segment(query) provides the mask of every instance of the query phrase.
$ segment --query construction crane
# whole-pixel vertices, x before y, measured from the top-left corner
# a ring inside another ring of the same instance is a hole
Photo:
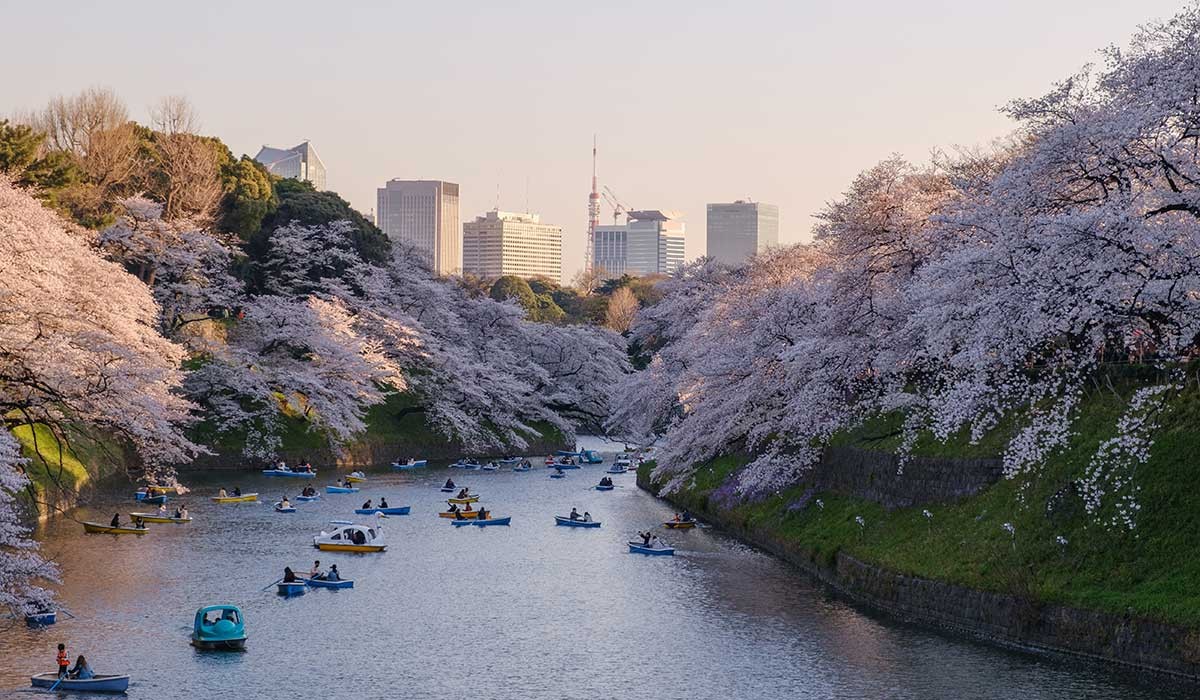
[[[605,184],[603,195],[604,199],[613,209],[613,224],[617,226],[620,214],[627,214],[630,210],[628,206],[624,205],[610,187]]]

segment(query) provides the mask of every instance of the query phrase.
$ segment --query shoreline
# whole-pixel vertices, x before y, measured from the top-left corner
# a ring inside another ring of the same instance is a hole
[[[824,562],[812,551],[790,542],[765,528],[748,529],[735,523],[709,504],[702,509],[692,508],[693,515],[732,536],[790,564],[835,597],[886,618],[1002,648],[1048,657],[1082,659],[1112,671],[1131,670],[1142,680],[1180,684],[1190,688],[1200,685],[1200,631],[1147,619],[1037,601],[1011,594],[998,593],[902,574],[838,551],[830,562]],[[679,508],[685,506],[659,493],[659,489],[639,472],[637,487]]]

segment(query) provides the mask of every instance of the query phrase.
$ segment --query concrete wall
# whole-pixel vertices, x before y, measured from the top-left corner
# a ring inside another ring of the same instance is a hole
[[[913,457],[905,464],[901,474],[899,459],[893,454],[848,447],[830,447],[825,450],[821,461],[802,479],[815,491],[828,491],[872,501],[891,509],[957,500],[974,494],[999,480],[1002,475],[1001,459],[958,459]]]

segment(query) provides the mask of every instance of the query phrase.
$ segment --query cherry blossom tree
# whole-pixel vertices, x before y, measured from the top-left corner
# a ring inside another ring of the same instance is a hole
[[[4,428],[0,426],[0,605],[18,614],[29,614],[48,606],[52,598],[51,592],[38,584],[59,581],[57,567],[40,556],[36,543],[29,536],[29,529],[22,524],[16,494],[23,492],[28,485],[28,481],[21,469],[26,460],[22,457],[20,443]]]

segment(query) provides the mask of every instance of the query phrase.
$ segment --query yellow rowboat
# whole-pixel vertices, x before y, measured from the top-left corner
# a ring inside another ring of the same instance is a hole
[[[477,517],[479,511],[459,511],[465,519],[472,519]],[[458,513],[446,512],[439,512],[438,516],[442,518],[448,518],[455,519]]]
[[[667,521],[663,523],[664,527],[671,529],[690,529],[696,527],[696,521],[692,520],[688,521]]]
[[[130,518],[140,518],[143,522],[150,523],[178,523],[180,524],[192,522],[192,517],[182,518],[177,518],[169,516],[164,516],[153,513],[130,513]]]
[[[179,487],[175,486],[167,486],[155,485],[151,487],[156,491],[159,492],[173,493],[177,491]]]
[[[451,498],[447,499],[447,503],[460,504],[465,504],[478,502],[480,498],[478,495],[472,495],[465,498]]]
[[[349,475],[345,477],[345,481],[352,483],[362,483],[366,481],[366,477],[362,477],[358,476]]]
[[[250,493],[239,496],[228,496],[224,497],[216,496],[212,497],[212,501],[219,503],[227,503],[250,502],[258,501],[258,493]]]
[[[101,534],[112,534],[117,535],[126,534],[143,535],[148,532],[148,528],[120,527],[113,527],[103,524],[86,521],[82,523],[86,533]]]
[[[320,542],[315,545],[320,551],[335,551],[348,552],[367,553],[382,552],[386,550],[386,545],[375,545],[369,544],[363,545],[347,544],[343,544],[324,542]]]

